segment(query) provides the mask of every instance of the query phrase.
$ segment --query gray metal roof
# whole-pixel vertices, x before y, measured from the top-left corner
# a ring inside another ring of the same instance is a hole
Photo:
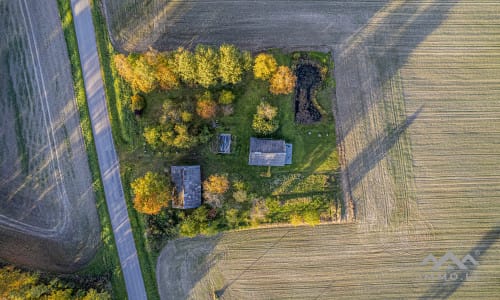
[[[249,165],[264,166],[284,166],[287,162],[287,147],[284,140],[259,139],[252,137],[250,140],[250,144]],[[291,164],[291,146],[290,148],[289,160]]]
[[[201,176],[200,165],[194,166],[171,166],[171,174],[172,180],[175,186],[178,196],[178,201],[174,201],[173,207],[178,208],[187,209],[199,207],[201,204]]]
[[[226,154],[230,153],[231,145],[231,134],[220,134],[218,138],[218,153],[222,153]]]

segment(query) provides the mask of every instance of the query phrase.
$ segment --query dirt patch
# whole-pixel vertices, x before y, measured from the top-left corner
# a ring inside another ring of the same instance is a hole
[[[306,63],[298,65],[295,70],[295,75],[297,76],[297,80],[295,94],[295,121],[300,124],[311,124],[321,120],[321,113],[316,107],[313,101],[313,98],[317,89],[322,81],[320,71],[318,67],[314,65]]]
[[[33,268],[66,272],[72,271],[84,265],[94,254],[99,242],[99,223],[93,194],[89,167],[82,137],[71,78],[70,67],[56,2],[4,1],[0,3],[0,36],[3,41],[0,46],[0,72],[6,76],[0,76],[0,144],[2,148],[0,159],[0,258],[21,265]]]

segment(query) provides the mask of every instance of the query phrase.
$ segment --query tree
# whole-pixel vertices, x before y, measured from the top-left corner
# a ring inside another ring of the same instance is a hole
[[[223,84],[235,84],[241,81],[243,72],[241,54],[239,50],[234,46],[232,45],[222,44],[219,49],[220,60],[219,65],[219,75]]]
[[[271,54],[261,53],[255,58],[254,67],[253,69],[255,78],[266,80],[270,78],[277,68],[277,63],[275,59]]]
[[[217,174],[212,174],[203,182],[203,186],[204,192],[206,192],[214,194],[224,194],[229,188],[229,181],[227,175]]]
[[[187,217],[182,223],[180,227],[180,233],[184,236],[193,237],[201,233],[205,233],[207,229],[208,225],[208,221],[207,217],[208,213],[208,209],[204,206],[201,206],[194,210],[192,214]]]
[[[243,51],[241,57],[241,66],[242,64],[243,71],[249,71],[252,69],[253,63],[253,58],[251,52],[247,51]]]
[[[134,206],[137,211],[147,214],[158,214],[162,208],[167,207],[170,199],[171,192],[171,188],[165,177],[157,173],[148,172],[142,177],[137,178],[130,184],[134,194]]]
[[[219,96],[219,103],[223,105],[228,105],[232,103],[234,101],[235,97],[235,96],[231,91],[227,90],[222,90]]]
[[[154,68],[149,64],[147,59],[144,56],[140,55],[136,58],[135,56],[129,55],[128,59],[132,61],[132,65],[134,74],[131,84],[132,88],[137,89],[145,93],[148,93],[154,90],[157,86],[157,82],[155,76]]]
[[[146,102],[145,101],[144,97],[138,94],[133,94],[135,95],[131,96],[131,108],[133,112],[140,113],[145,107]]]
[[[196,47],[194,58],[195,57],[197,72],[196,79],[197,83],[206,88],[214,85],[217,83],[218,75],[219,60],[219,56],[217,52],[214,48],[200,45]]]
[[[161,133],[158,127],[146,127],[144,130],[143,136],[144,136],[146,142],[153,148],[158,148],[160,144]]]
[[[124,80],[130,84],[133,80],[134,75],[134,71],[132,66],[130,62],[125,55],[122,54],[118,54],[113,57],[113,62],[118,73]]]
[[[279,127],[279,123],[276,117],[278,112],[277,108],[273,106],[266,102],[262,102],[257,108],[257,112],[253,118],[252,127],[254,131],[260,134],[267,135],[275,132]]]
[[[179,81],[173,70],[173,68],[168,65],[166,61],[165,62],[161,62],[156,66],[155,75],[156,78],[159,86],[162,90],[169,90],[177,88],[179,85]]]
[[[282,94],[290,94],[293,90],[295,86],[296,81],[296,77],[288,67],[284,66],[280,66],[271,78],[270,81],[270,92],[275,95]]]
[[[215,117],[217,110],[217,104],[216,102],[212,100],[212,96],[210,92],[206,91],[198,100],[196,106],[196,112],[201,118],[206,119],[210,119],[214,117]]]
[[[174,55],[174,66],[175,72],[182,81],[187,84],[193,84],[196,79],[196,62],[193,54],[189,51],[183,48],[179,48]]]

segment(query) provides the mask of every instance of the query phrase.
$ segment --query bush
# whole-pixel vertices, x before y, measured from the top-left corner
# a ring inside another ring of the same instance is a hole
[[[217,110],[217,103],[214,101],[212,99],[211,93],[207,91],[204,95],[199,98],[196,105],[196,111],[199,116],[204,119],[210,119],[215,117]]]
[[[131,96],[131,108],[133,112],[141,112],[145,107],[146,102],[145,101],[144,97],[140,96],[142,95],[134,94],[135,95]]]
[[[208,228],[208,220],[207,216],[209,212],[205,206],[201,206],[194,210],[192,214],[187,217],[182,223],[180,227],[180,234],[189,237],[193,237],[197,235],[202,233],[206,233]]]
[[[318,225],[320,222],[320,215],[318,211],[312,210],[308,210],[306,211],[305,211],[303,216],[304,218],[304,222],[312,226]]]
[[[257,112],[254,116],[252,124],[252,127],[254,130],[256,132],[263,135],[268,135],[274,133],[279,127],[279,122],[276,118],[278,114],[278,109],[266,102],[262,102],[257,108]]]
[[[206,192],[214,194],[224,194],[229,188],[229,181],[227,175],[215,174],[208,176],[208,179],[203,182],[203,186],[204,192]]]
[[[253,69],[255,78],[266,80],[270,78],[272,74],[276,72],[277,67],[277,63],[275,59],[271,54],[261,53],[255,58],[254,67]]]
[[[219,96],[219,103],[223,105],[227,105],[233,103],[235,96],[231,91],[226,90],[222,90]]]
[[[275,95],[282,94],[290,94],[294,89],[296,82],[296,77],[288,67],[284,66],[280,66],[274,74],[270,80],[270,92]]]

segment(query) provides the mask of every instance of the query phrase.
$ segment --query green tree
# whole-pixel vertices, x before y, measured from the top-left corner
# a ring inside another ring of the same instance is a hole
[[[134,206],[137,211],[147,214],[158,214],[162,208],[167,207],[171,194],[171,188],[165,177],[157,173],[148,172],[142,177],[137,178],[130,184],[134,194]]]
[[[144,135],[145,140],[152,148],[157,149],[160,145],[161,139],[160,141],[161,135],[161,133],[158,127],[150,127],[145,127],[143,137]]]
[[[288,67],[284,66],[280,66],[270,79],[270,92],[275,95],[282,94],[290,94],[294,89],[296,82],[296,77]]]
[[[254,67],[253,69],[255,78],[266,80],[270,78],[275,72],[277,69],[277,63],[274,57],[270,54],[265,53],[261,53],[255,58]]]
[[[182,81],[187,84],[191,84],[195,83],[196,78],[197,74],[196,67],[196,61],[193,54],[189,51],[183,48],[179,48],[174,54],[174,60],[175,72]]]
[[[208,228],[208,220],[207,216],[209,211],[205,206],[201,206],[194,210],[192,214],[187,217],[182,223],[180,227],[180,234],[184,236],[193,237],[199,234],[202,234],[206,232]]]
[[[252,69],[253,63],[253,57],[250,51],[243,51],[241,57],[241,64],[244,72],[245,71],[249,71]]]
[[[196,47],[194,56],[196,63],[197,73],[196,79],[197,83],[206,88],[214,85],[217,83],[218,75],[219,60],[219,56],[217,52],[214,48],[206,46],[200,45]]]
[[[233,45],[222,44],[219,49],[220,56],[219,69],[219,73],[222,83],[227,84],[235,84],[241,81],[243,72],[241,52]]]
[[[235,96],[231,91],[227,90],[222,90],[219,96],[219,98],[218,102],[223,105],[228,105],[234,102]]]

